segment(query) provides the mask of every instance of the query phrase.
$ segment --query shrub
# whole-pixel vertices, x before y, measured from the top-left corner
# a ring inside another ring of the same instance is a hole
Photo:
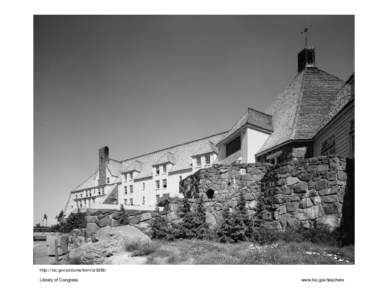
[[[235,242],[246,241],[251,240],[253,232],[252,228],[253,224],[248,215],[246,207],[246,202],[241,194],[235,209],[232,213],[229,213],[229,207],[223,211],[223,221],[218,229],[216,233],[219,241],[222,242]]]
[[[246,207],[246,202],[241,193],[240,197],[234,212],[231,216],[231,227],[232,225],[231,237],[234,242],[245,241],[251,240],[252,232],[252,224],[250,219],[249,219]]]
[[[229,206],[223,210],[222,214],[222,218],[223,220],[219,227],[217,228],[216,232],[217,240],[220,242],[225,243],[229,243],[234,241],[231,237],[232,228],[232,224],[231,217],[229,210]]]
[[[206,222],[206,214],[203,205],[203,199],[201,198],[198,203],[195,211],[192,211],[188,200],[186,199],[183,200],[183,204],[181,210],[179,211],[179,215],[182,219],[182,222],[177,224],[173,224],[173,233],[175,238],[180,239],[194,239],[192,238],[201,239],[209,239],[211,234],[208,224]]]
[[[152,219],[151,224],[151,238],[156,239],[163,239],[168,240],[170,241],[175,239],[173,232],[173,227],[169,226],[165,216],[163,215],[158,214]]]
[[[86,215],[87,214],[78,212],[79,213],[71,213],[64,224],[62,229],[64,233],[70,232],[74,229],[86,228]]]

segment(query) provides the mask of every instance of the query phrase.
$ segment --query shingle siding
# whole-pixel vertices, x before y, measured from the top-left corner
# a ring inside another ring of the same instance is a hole
[[[321,156],[321,151],[322,143],[326,140],[332,135],[336,136],[335,137],[335,149],[336,155],[347,157],[352,157],[351,150],[351,137],[350,135],[351,121],[354,120],[354,102],[353,102],[335,117],[317,136],[314,142],[314,156]]]

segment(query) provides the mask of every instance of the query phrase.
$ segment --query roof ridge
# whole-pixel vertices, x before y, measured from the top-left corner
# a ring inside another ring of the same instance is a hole
[[[120,163],[122,162],[116,159],[110,158],[108,159],[118,163]]]
[[[248,107],[248,110],[252,110],[259,113],[269,116],[273,117],[272,116],[272,115],[266,113],[250,107]]]
[[[290,139],[294,139],[296,131],[296,127],[294,126],[297,124],[298,114],[299,116],[298,112],[300,111],[301,101],[302,98],[304,93],[303,94],[304,89],[305,79],[306,72],[304,71],[306,70],[305,68],[302,72],[301,77],[302,75],[301,85],[299,89],[299,95],[297,101],[297,107],[295,111],[293,123],[292,121],[292,131],[290,137]]]
[[[310,69],[316,69],[321,72],[327,74],[325,75],[329,75],[329,76],[334,78],[340,81],[345,82],[344,80],[330,73],[328,73],[328,72],[317,67],[310,67]]]
[[[201,138],[178,144],[157,150],[153,151],[143,154],[134,156],[120,161],[122,163],[131,160],[135,159],[148,155],[167,150],[180,146],[181,146],[196,142],[209,138],[219,135],[227,133],[229,131],[225,131],[218,133],[214,134]]]

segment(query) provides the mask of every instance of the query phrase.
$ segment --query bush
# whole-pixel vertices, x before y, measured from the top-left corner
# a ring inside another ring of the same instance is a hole
[[[151,238],[156,239],[163,239],[168,240],[170,241],[175,239],[173,232],[173,228],[169,226],[165,216],[164,215],[160,215],[158,214],[152,219],[151,224]]]
[[[231,237],[232,227],[231,214],[230,216],[229,208],[225,208],[222,213],[222,216],[223,220],[220,226],[217,228],[216,233],[217,239],[219,242],[226,243],[230,243],[234,241]]]
[[[86,215],[87,214],[78,212],[79,213],[71,213],[67,219],[65,223],[63,223],[63,227],[60,230],[66,233],[70,232],[74,229],[86,228]]]
[[[241,194],[235,209],[230,215],[229,211],[229,207],[223,211],[223,221],[218,229],[216,233],[219,241],[222,242],[233,242],[248,241],[252,239],[253,231],[253,224],[248,215],[246,207],[246,202]]]
[[[177,224],[173,224],[173,234],[175,238],[180,239],[194,239],[192,238],[201,239],[209,239],[211,235],[209,227],[206,221],[206,214],[203,206],[203,202],[202,197],[198,203],[195,211],[192,211],[188,200],[186,199],[183,200],[183,205],[178,215],[182,218],[182,222]]]

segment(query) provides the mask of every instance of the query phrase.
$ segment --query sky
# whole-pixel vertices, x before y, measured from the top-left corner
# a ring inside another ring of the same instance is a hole
[[[346,16],[139,16],[45,16],[34,16],[34,224],[40,221],[45,212],[48,216],[50,224],[65,205],[70,191],[98,169],[98,149],[106,145],[110,148],[110,157],[120,160],[228,130],[249,107],[263,111],[271,104],[297,73],[297,54],[304,46],[304,38],[301,32],[305,26],[310,25],[309,43],[315,47],[317,67],[344,80],[354,72],[354,16]]]

